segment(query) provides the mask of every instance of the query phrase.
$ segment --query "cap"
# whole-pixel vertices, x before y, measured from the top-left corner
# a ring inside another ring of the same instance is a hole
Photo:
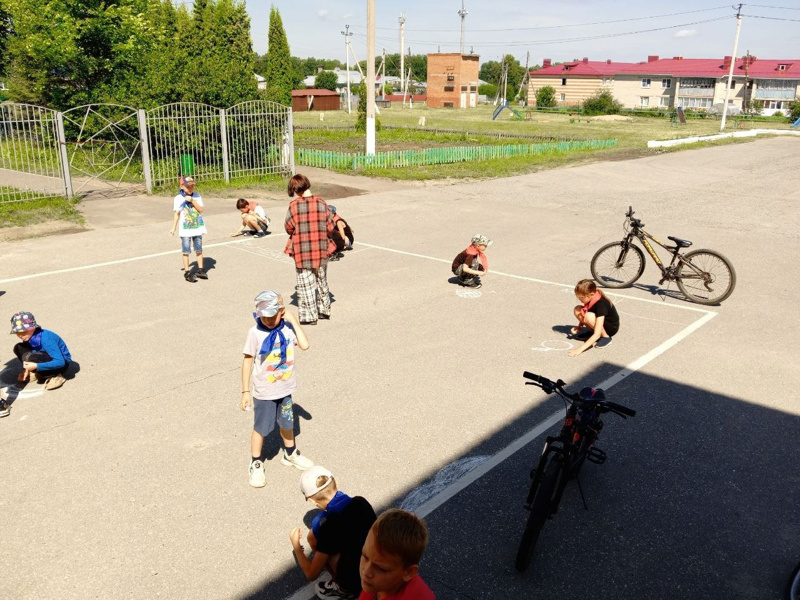
[[[316,494],[325,488],[333,481],[334,477],[332,473],[327,469],[319,465],[315,465],[304,471],[301,476],[300,485],[301,492],[304,496],[307,499]],[[322,476],[325,476],[329,479],[321,486],[317,486],[317,479]]]
[[[481,234],[477,234],[472,237],[471,244],[476,246],[479,245],[484,245],[488,247],[492,244],[492,240],[491,240],[486,236]]]
[[[13,334],[27,331],[35,329],[38,327],[34,316],[31,312],[22,311],[12,315],[11,320],[12,328],[10,333]]]
[[[329,204],[328,206],[331,212],[331,213],[336,214],[337,210],[335,206]]]
[[[183,176],[182,178],[184,186],[185,185],[194,184],[195,182],[194,178],[191,176]]]
[[[282,297],[276,291],[262,291],[255,299],[255,308],[258,316],[271,317],[275,315],[284,307]]]

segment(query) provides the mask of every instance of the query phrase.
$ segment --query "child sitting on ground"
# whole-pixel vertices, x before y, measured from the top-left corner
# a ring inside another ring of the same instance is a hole
[[[485,236],[477,233],[472,239],[470,245],[463,251],[456,256],[452,264],[452,271],[458,278],[460,284],[468,287],[479,288],[482,286],[479,276],[488,274],[488,260],[484,253],[487,247],[493,242]]]
[[[300,543],[301,528],[297,527],[289,535],[297,561],[307,578],[312,582],[320,575],[323,569],[328,571],[332,576],[330,580],[316,583],[316,595],[320,598],[357,598],[362,589],[359,571],[361,552],[368,533],[376,518],[375,512],[367,500],[359,496],[351,497],[338,490],[336,481],[330,471],[320,466],[313,466],[301,475],[300,489],[306,499],[324,512],[316,516],[307,535],[307,542],[313,554],[313,559],[306,556]]]
[[[353,249],[354,237],[353,232],[348,223],[338,214],[335,206],[329,204],[328,206],[332,214],[332,218],[334,225],[334,229],[329,238],[337,245],[335,251],[330,255],[329,260],[336,261],[344,256],[343,251]]]
[[[313,462],[300,454],[295,445],[292,393],[296,390],[297,384],[294,371],[296,346],[303,350],[309,349],[309,342],[296,317],[285,309],[282,297],[275,291],[263,291],[255,299],[255,324],[248,332],[243,351],[241,410],[245,411],[254,408],[254,426],[251,436],[251,460],[249,468],[250,486],[263,488],[266,484],[262,454],[264,437],[272,432],[277,421],[283,444],[280,462],[286,466],[293,466],[302,471],[313,466]]]
[[[236,201],[236,208],[241,212],[242,225],[237,231],[231,234],[231,237],[235,237],[249,233],[267,235],[270,222],[263,208],[256,202],[241,198]]]
[[[391,509],[380,515],[370,530],[362,550],[360,569],[362,590],[359,600],[435,600],[435,596],[418,574],[420,560],[428,543],[428,531],[424,521],[413,514],[399,509]]]
[[[16,334],[21,341],[15,345],[13,351],[22,364],[23,370],[18,377],[18,381],[26,384],[34,373],[38,383],[45,383],[45,390],[54,390],[60,388],[65,382],[64,374],[70,365],[72,357],[63,339],[54,332],[39,327],[32,313],[23,311],[15,314],[11,319],[12,329],[10,334]]]
[[[619,331],[620,321],[618,313],[612,302],[606,297],[602,291],[597,289],[596,283],[590,279],[585,279],[578,282],[575,288],[575,294],[581,304],[574,307],[574,314],[578,321],[578,325],[571,328],[570,332],[573,338],[584,342],[581,346],[568,351],[568,356],[576,356],[594,346],[599,349],[611,344],[612,338]],[[591,330],[581,335],[581,330],[585,327]]]

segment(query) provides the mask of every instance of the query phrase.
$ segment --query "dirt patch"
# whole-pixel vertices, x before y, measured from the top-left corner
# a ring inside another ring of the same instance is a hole
[[[602,115],[598,116],[589,118],[590,121],[610,122],[619,121],[632,121],[634,118],[622,115]]]
[[[74,223],[61,221],[49,221],[44,223],[40,223],[23,227],[10,227],[0,229],[0,242],[6,242],[55,235],[64,235],[84,232],[91,228],[81,226]]]
[[[357,196],[364,195],[370,192],[368,190],[355,188],[337,184],[335,183],[328,183],[323,181],[314,185],[313,190],[318,195],[327,200],[331,200]]]

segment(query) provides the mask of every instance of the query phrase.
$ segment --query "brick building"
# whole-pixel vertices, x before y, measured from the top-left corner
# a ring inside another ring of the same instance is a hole
[[[475,108],[477,104],[479,71],[479,55],[464,55],[457,53],[427,54],[427,106],[431,108]]]

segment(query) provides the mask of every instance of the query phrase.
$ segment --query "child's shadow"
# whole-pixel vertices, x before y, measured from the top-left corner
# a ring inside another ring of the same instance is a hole
[[[215,269],[217,262],[215,259],[204,255],[204,269],[206,272]],[[190,269],[195,269],[199,268],[199,267],[196,261],[195,261],[190,264]]]
[[[283,447],[279,432],[273,431],[271,434],[265,437],[262,450],[262,458],[269,460],[275,458]],[[293,430],[296,440],[301,433],[300,420],[301,418],[308,421],[312,420],[313,416],[309,413],[298,404],[294,403],[292,409],[293,409],[294,421]]]
[[[299,304],[297,292],[296,291],[291,294],[290,301],[290,305],[297,307],[299,307]],[[332,304],[336,302],[335,296],[333,292],[329,292],[330,300]]]
[[[448,283],[452,284],[461,285],[461,281],[458,277],[454,276],[448,279]]]
[[[10,407],[17,399],[22,391],[25,389],[29,382],[22,382],[18,381],[18,376],[22,371],[22,365],[18,359],[14,358],[7,361],[0,373],[0,386],[3,390],[3,398]],[[69,367],[64,374],[64,378],[68,380],[74,379],[75,375],[79,372],[81,368],[78,362],[72,361]]]

